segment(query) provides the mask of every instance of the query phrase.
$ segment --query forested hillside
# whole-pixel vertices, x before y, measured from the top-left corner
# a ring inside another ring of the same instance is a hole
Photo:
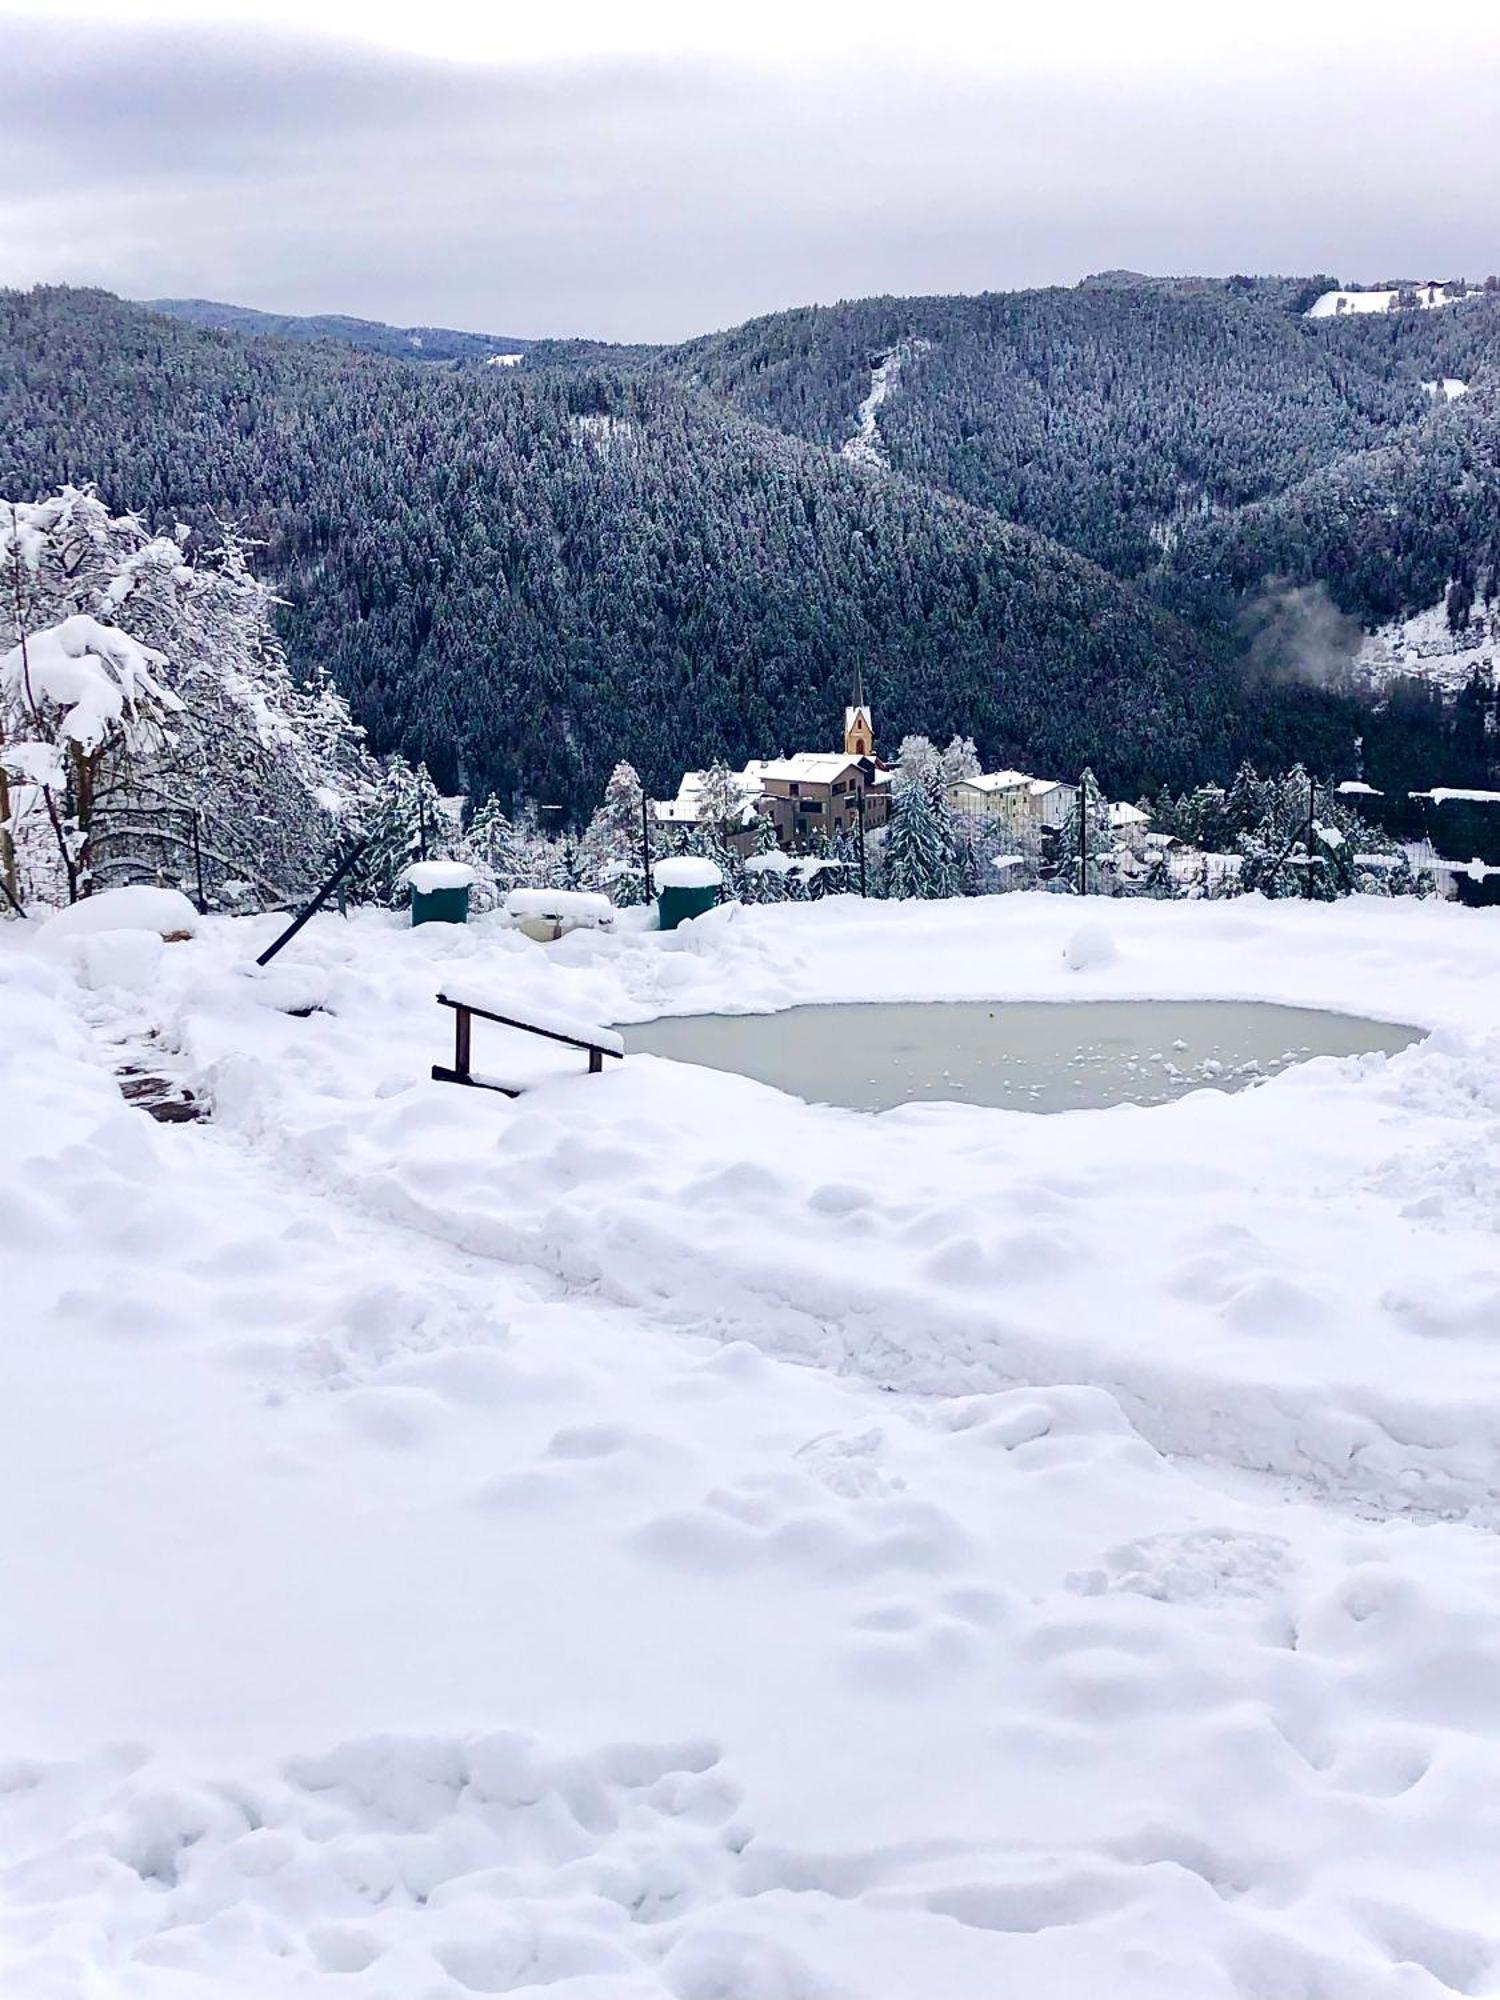
[[[1233,606],[1273,577],[1294,584],[1321,583],[1337,606],[1368,626],[1439,601],[1454,583],[1453,607],[1467,609],[1479,582],[1500,576],[1500,400],[1481,393],[1432,409],[1426,420],[1376,448],[1339,457],[1282,493],[1239,510],[1188,525],[1163,570],[1162,591],[1167,600],[1194,619],[1230,616]]]
[[[1500,299],[1488,294],[1437,311],[1309,322],[1300,315],[1324,281],[1152,281],[1119,272],[1076,288],[963,298],[877,299],[779,314],[669,351],[660,365],[759,419],[831,447],[852,439],[873,368],[893,353],[898,359],[877,412],[879,451],[891,468],[1040,530],[1128,577],[1149,572],[1186,524],[1277,495],[1333,461],[1421,429],[1434,409],[1424,379],[1492,377],[1500,365]]]
[[[148,309],[202,328],[253,335],[265,335],[299,342],[334,341],[366,351],[432,362],[484,361],[497,354],[514,355],[525,351],[528,341],[429,326],[403,327],[338,314],[312,315],[279,314],[210,300],[161,298],[144,302]]]
[[[660,791],[686,766],[831,741],[855,662],[875,695],[886,742],[907,731],[973,735],[984,758],[1072,774],[1089,762],[1117,794],[1225,775],[1241,759],[1349,770],[1366,717],[1350,698],[1314,684],[1294,646],[1246,671],[1246,602],[1311,583],[1365,624],[1485,585],[1500,569],[1499,303],[1490,295],[1430,312],[1304,319],[1323,280],[1153,280],[1111,272],[1072,290],[961,299],[881,300],[787,313],[668,351],[536,342],[518,369],[459,354],[441,369],[336,342],[208,330],[78,289],[0,294],[0,462],[8,495],[95,480],[108,506],[212,534],[221,518],[264,540],[292,663],[331,668],[377,747],[426,760],[444,785],[585,809],[620,756]],[[1460,401],[1440,404],[1423,384],[1451,377],[1469,386]]]
[[[293,660],[329,666],[377,745],[427,759],[442,783],[584,807],[622,755],[662,788],[686,765],[833,740],[854,662],[876,695],[887,741],[907,730],[973,734],[985,755],[1073,771],[1090,759],[1118,791],[1188,781],[1248,754],[1276,762],[1310,739],[1334,759],[1350,741],[1350,716],[1319,693],[1288,687],[1271,702],[1250,698],[1224,654],[1084,560],[1028,532],[898,479],[869,479],[824,452],[753,424],[660,376],[625,377],[598,369],[436,371],[348,350],[196,331],[100,294],[58,289],[3,297],[0,445],[12,489],[96,479],[108,504],[211,531],[215,517],[233,517],[269,545],[261,561],[290,602],[282,625]]]

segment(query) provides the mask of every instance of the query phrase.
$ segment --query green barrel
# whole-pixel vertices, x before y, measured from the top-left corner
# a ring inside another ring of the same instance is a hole
[[[468,920],[470,892],[476,873],[468,864],[449,860],[413,862],[404,872],[402,878],[410,890],[411,921],[413,926],[429,923],[465,924]]]
[[[659,922],[661,930],[673,930],[685,921],[698,917],[716,906],[718,891],[717,885],[706,885],[701,887],[663,887],[658,896]]]
[[[702,857],[669,857],[657,864],[654,871],[657,893],[658,921],[660,930],[673,930],[684,922],[705,914],[716,906],[722,885],[722,875],[717,865]]]
[[[466,924],[469,912],[470,887],[465,886],[439,889],[425,892],[413,889],[411,897],[411,919],[413,926],[431,922]]]

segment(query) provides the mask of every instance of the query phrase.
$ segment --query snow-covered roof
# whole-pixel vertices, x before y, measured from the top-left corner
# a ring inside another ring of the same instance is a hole
[[[1500,804],[1500,791],[1476,789],[1448,788],[1439,787],[1429,791],[1414,793],[1410,796],[1429,799],[1435,804],[1462,802],[1480,804]]]
[[[1356,795],[1377,797],[1384,796],[1383,792],[1363,781],[1349,780],[1340,782],[1336,788],[1337,792],[1342,795]]]
[[[1136,806],[1127,802],[1110,803],[1108,810],[1109,825],[1114,829],[1132,828],[1149,824],[1149,815]]]
[[[752,761],[746,765],[744,775],[761,781],[826,783],[830,784],[842,777],[847,770],[857,767],[861,760],[846,753],[801,752],[785,758]]]
[[[1030,774],[1012,770],[1004,770],[991,773],[980,773],[957,780],[951,789],[968,788],[983,794],[990,794],[1025,787],[1034,787],[1038,782]]]
[[[702,793],[707,775],[703,770],[684,772],[675,800],[655,802],[654,815],[661,822],[696,824],[701,816]],[[753,775],[753,766],[730,774],[741,795],[741,823],[750,823],[763,788],[759,778]]]

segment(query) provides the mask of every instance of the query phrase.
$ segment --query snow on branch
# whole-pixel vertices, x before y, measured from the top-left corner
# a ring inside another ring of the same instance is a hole
[[[145,713],[181,711],[181,700],[158,682],[153,671],[166,665],[163,655],[86,614],[74,614],[54,626],[32,633],[0,659],[0,698],[39,722],[49,710],[57,712],[56,736],[87,754],[98,751],[118,731],[127,735]]]

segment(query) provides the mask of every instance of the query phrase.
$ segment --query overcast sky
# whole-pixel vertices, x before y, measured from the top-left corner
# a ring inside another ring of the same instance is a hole
[[[293,312],[334,311],[522,336],[578,333],[618,339],[676,339],[787,305],[879,292],[963,291],[1070,282],[1097,268],[1478,276],[1500,267],[1500,9],[1463,0],[1442,9],[1267,0],[1227,13],[1204,4],[957,6],[938,0],[889,5],[552,0],[1,0],[5,172],[0,179],[0,283],[95,282],[130,296],[195,295]]]

